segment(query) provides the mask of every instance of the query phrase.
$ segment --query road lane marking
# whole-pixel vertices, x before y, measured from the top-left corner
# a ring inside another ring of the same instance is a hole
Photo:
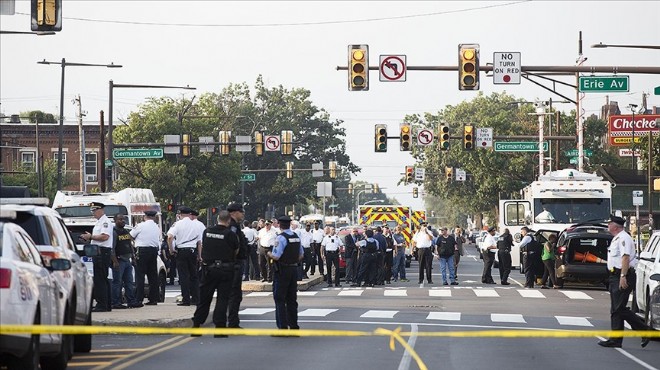
[[[429,296],[432,297],[451,297],[452,295],[452,291],[448,289],[444,289],[440,290],[441,289],[436,289],[434,290],[429,290]]]
[[[500,297],[498,293],[497,293],[495,289],[472,289],[476,296],[479,297]]]
[[[247,293],[246,297],[267,297],[272,295],[272,292],[252,292],[248,294]]]
[[[537,290],[520,289],[518,290],[517,290],[522,297],[527,298],[546,298],[541,292]]]
[[[399,311],[377,310],[370,310],[359,316],[362,318],[393,318]]]
[[[659,370],[659,369],[637,358],[625,350],[621,348],[613,348],[617,351],[626,357],[635,362],[641,366],[649,370]],[[606,340],[606,338],[599,336],[595,337],[602,341]]]
[[[407,296],[407,290],[384,290],[384,296],[388,297],[395,297],[393,296],[399,297],[403,297]]]
[[[260,315],[272,312],[276,311],[275,310],[274,308],[246,308],[246,309],[239,311],[239,315]]]
[[[412,357],[410,352],[406,348],[403,355],[399,365],[398,370],[407,370],[410,368],[410,364]],[[414,349],[416,342],[417,337],[416,334],[418,330],[418,326],[415,324],[411,324],[411,333],[409,338],[407,342],[410,347]]]
[[[319,292],[315,291],[301,291],[296,293],[298,294],[296,295],[301,296],[314,296]]]
[[[175,345],[179,345],[179,341],[184,342],[180,340],[185,337],[179,336],[175,336],[156,344],[149,347],[137,349],[136,352],[120,359],[115,360],[107,364],[99,365],[91,370],[103,370],[109,367],[113,369],[121,369],[125,368],[124,364],[118,365],[119,362],[125,359],[129,359],[133,358],[138,359],[142,358],[141,354],[146,352],[149,358],[153,354],[161,352],[159,349],[163,348],[164,345],[166,349],[169,348],[170,343],[174,343]],[[129,360],[128,365],[132,364],[131,360]]]
[[[426,318],[428,320],[434,320],[455,321],[460,321],[461,317],[461,313],[459,312],[430,312]]]
[[[526,323],[525,319],[524,319],[523,315],[519,314],[491,314],[491,321],[494,322],[499,322],[520,323]]]
[[[338,293],[338,296],[361,296],[364,291],[365,290],[343,290]]]
[[[560,325],[582,326],[585,327],[593,327],[593,326],[585,317],[581,317],[559,316],[555,316],[555,317]]]
[[[585,293],[580,291],[569,291],[561,290],[560,292],[570,299],[590,300],[594,299]]]
[[[143,355],[132,358],[129,360],[113,367],[113,370],[122,370],[128,367],[136,364],[151,357],[155,356],[160,353],[164,352],[187,343],[194,339],[193,337],[186,337],[179,336],[172,338],[178,340],[172,344],[148,351],[145,350]]]
[[[324,317],[334,312],[338,311],[338,309],[307,309],[298,313],[299,318],[300,317]]]

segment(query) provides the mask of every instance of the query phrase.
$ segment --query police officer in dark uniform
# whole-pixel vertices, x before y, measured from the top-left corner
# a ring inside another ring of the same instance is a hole
[[[508,278],[511,271],[512,265],[512,261],[510,253],[513,245],[513,239],[508,228],[504,230],[503,234],[499,236],[497,240],[497,244],[499,264],[499,272],[501,280],[501,285],[510,285]]]
[[[229,299],[228,314],[228,327],[233,328],[240,328],[240,321],[238,313],[242,299],[242,277],[240,272],[244,263],[247,258],[248,248],[247,241],[241,229],[241,224],[245,216],[245,212],[241,204],[237,203],[230,203],[227,208],[231,218],[229,226],[231,231],[237,235],[239,240],[239,247],[235,262],[235,268],[237,272],[234,276],[234,278]]]
[[[218,217],[218,224],[208,228],[203,234],[201,255],[202,259],[202,276],[200,284],[200,300],[193,317],[193,328],[199,328],[207,319],[214,292],[217,290],[217,298],[216,305],[213,315],[213,321],[216,328],[225,328],[227,324],[227,310],[231,291],[236,275],[240,275],[240,271],[235,268],[237,255],[239,251],[240,244],[238,236],[230,228],[231,217],[228,211],[220,211]],[[226,337],[226,335],[215,335],[215,337]],[[199,336],[195,334],[191,336]]]
[[[363,278],[365,282],[364,286],[368,286],[373,287],[376,281],[377,268],[376,264],[377,258],[376,254],[379,248],[379,242],[375,239],[373,230],[369,229],[365,231],[366,239],[358,241],[356,244],[361,248],[361,254],[358,273],[354,283],[350,287],[360,287]]]
[[[297,266],[304,256],[304,251],[300,241],[300,237],[290,229],[291,219],[287,216],[283,216],[277,219],[280,224],[281,233],[277,236],[277,244],[272,251],[268,251],[268,256],[274,260],[274,269],[273,292],[276,310],[276,324],[279,329],[299,329],[298,323],[297,282]]]

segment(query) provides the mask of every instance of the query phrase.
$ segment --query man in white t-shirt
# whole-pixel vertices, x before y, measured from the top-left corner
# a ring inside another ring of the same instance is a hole
[[[267,253],[270,252],[277,243],[277,234],[275,230],[272,226],[272,220],[265,220],[265,227],[258,231],[259,255],[259,259],[262,282],[273,282],[273,272],[272,265],[268,256]]]
[[[487,232],[481,245],[481,250],[484,262],[484,266],[482,276],[482,283],[489,284],[496,284],[492,277],[492,267],[494,263],[495,257],[495,253],[497,250],[497,245],[496,241],[494,237],[496,231],[496,227],[490,227]]]
[[[243,281],[248,281],[249,279],[258,280],[260,275],[260,271],[258,259],[258,249],[257,245],[258,233],[253,227],[253,223],[247,220],[243,220],[243,230],[247,243],[248,248],[247,253],[247,257],[244,264],[243,275]]]
[[[423,221],[418,232],[414,236],[412,242],[414,247],[416,245],[419,264],[419,284],[422,284],[424,279],[424,275],[425,271],[428,284],[433,284],[431,272],[432,268],[433,254],[431,249],[433,238],[433,233],[428,229],[426,221]]]

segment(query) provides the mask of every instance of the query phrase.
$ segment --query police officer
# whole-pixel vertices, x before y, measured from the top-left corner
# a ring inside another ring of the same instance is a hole
[[[181,306],[188,306],[199,303],[199,286],[197,270],[198,255],[197,249],[201,243],[199,230],[196,223],[191,218],[191,209],[184,206],[179,209],[182,218],[174,224],[167,232],[168,238],[168,245],[172,254],[175,254],[177,259],[177,268],[179,275],[179,282],[181,287],[182,301],[176,305]],[[176,249],[174,249],[173,240],[176,239]]]
[[[213,321],[216,328],[225,328],[227,324],[227,311],[231,290],[236,274],[241,275],[241,271],[236,269],[236,256],[239,252],[240,242],[237,234],[230,229],[231,216],[228,211],[224,210],[218,213],[218,224],[204,230],[201,250],[202,268],[202,276],[200,284],[200,300],[193,317],[193,328],[199,328],[207,319],[214,292],[217,291],[216,306],[213,315]],[[215,335],[215,337],[228,337],[225,335]],[[195,334],[191,336],[199,336]]]
[[[341,287],[340,280],[340,275],[338,271],[339,265],[339,258],[340,248],[343,244],[342,240],[335,233],[335,228],[331,228],[330,234],[325,236],[321,244],[321,252],[326,263],[327,279],[328,287],[332,287],[334,275],[334,279],[335,287]]]
[[[138,302],[142,303],[144,298],[144,292],[145,274],[149,283],[149,293],[147,305],[157,305],[159,298],[158,281],[157,260],[161,243],[161,234],[159,226],[155,222],[157,211],[149,210],[144,212],[144,221],[138,224],[134,229],[130,231],[130,235],[134,238],[137,251],[137,261],[135,274],[136,278],[136,297]]]
[[[503,234],[499,236],[497,240],[497,244],[499,264],[499,272],[502,285],[510,285],[508,279],[512,266],[512,261],[510,253],[513,243],[513,239],[508,228],[505,228]]]
[[[238,203],[231,203],[227,208],[231,218],[229,226],[231,231],[236,234],[239,240],[239,249],[236,255],[235,263],[234,267],[236,272],[234,278],[229,299],[228,310],[228,327],[233,328],[240,328],[240,321],[238,313],[242,299],[242,280],[240,271],[247,257],[248,246],[246,238],[240,226],[245,217],[245,212],[242,205]]]
[[[379,248],[379,243],[374,237],[374,231],[370,229],[365,231],[366,239],[360,240],[355,244],[361,248],[360,256],[359,270],[355,281],[350,287],[360,287],[364,278],[365,286],[374,287],[377,271],[376,261],[377,259],[376,254]]]
[[[636,253],[632,238],[624,229],[625,219],[612,215],[608,224],[608,230],[614,237],[611,242],[608,251],[607,266],[610,272],[609,283],[609,288],[611,303],[611,331],[624,331],[624,321],[627,321],[633,330],[650,330],[643,320],[630,310],[627,306],[630,294],[636,283],[635,267],[637,263]],[[623,337],[618,337],[598,342],[599,346],[618,348],[622,346]],[[648,338],[643,337],[641,343],[642,348],[646,347],[649,342]]]
[[[129,231],[125,228],[126,216],[122,214],[116,214],[114,217],[115,224],[114,231],[114,252],[112,258],[113,267],[112,271],[113,275],[112,284],[112,309],[138,308],[144,305],[137,301],[135,295],[135,286],[133,276],[133,266],[130,259],[135,259],[133,243],[133,239]],[[121,303],[122,299],[122,286],[123,288],[128,306]]]
[[[273,250],[268,252],[268,256],[274,260],[275,271],[273,285],[273,293],[276,310],[276,324],[279,329],[299,329],[298,323],[297,282],[297,265],[303,259],[304,253],[299,237],[290,229],[291,219],[287,216],[283,216],[278,219],[282,231],[277,238],[277,244]]]
[[[111,265],[113,246],[113,224],[104,212],[105,204],[98,202],[92,202],[90,205],[90,210],[97,221],[91,234],[87,232],[81,235],[81,238],[99,247],[99,255],[93,257],[93,267],[94,275],[93,280],[94,284],[93,293],[94,298],[97,303],[92,312],[107,312],[111,311],[111,287],[108,278],[108,272]]]

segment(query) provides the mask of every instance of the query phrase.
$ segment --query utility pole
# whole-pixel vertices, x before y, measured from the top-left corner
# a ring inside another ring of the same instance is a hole
[[[79,149],[80,159],[79,170],[80,176],[79,183],[80,191],[86,191],[86,185],[85,162],[85,144],[84,140],[83,117],[84,115],[82,109],[81,98],[79,94],[74,100],[74,104],[76,104],[78,108],[78,118],[79,140]]]
[[[101,192],[106,192],[106,184],[105,153],[106,153],[105,142],[104,117],[104,113],[101,109],[100,114],[100,120],[99,118],[100,126],[100,148],[99,152],[100,152],[99,160],[97,164],[98,171],[100,176],[100,188]]]
[[[585,95],[579,91],[579,87],[576,90],[576,100],[577,104],[576,113],[576,123],[578,142],[578,169],[580,172],[584,171],[584,123],[583,119],[584,113],[581,102]],[[578,58],[576,61],[578,67],[579,67],[588,59],[582,55],[582,32],[579,30],[578,51]],[[576,71],[576,86],[579,86],[579,81],[580,73]]]

